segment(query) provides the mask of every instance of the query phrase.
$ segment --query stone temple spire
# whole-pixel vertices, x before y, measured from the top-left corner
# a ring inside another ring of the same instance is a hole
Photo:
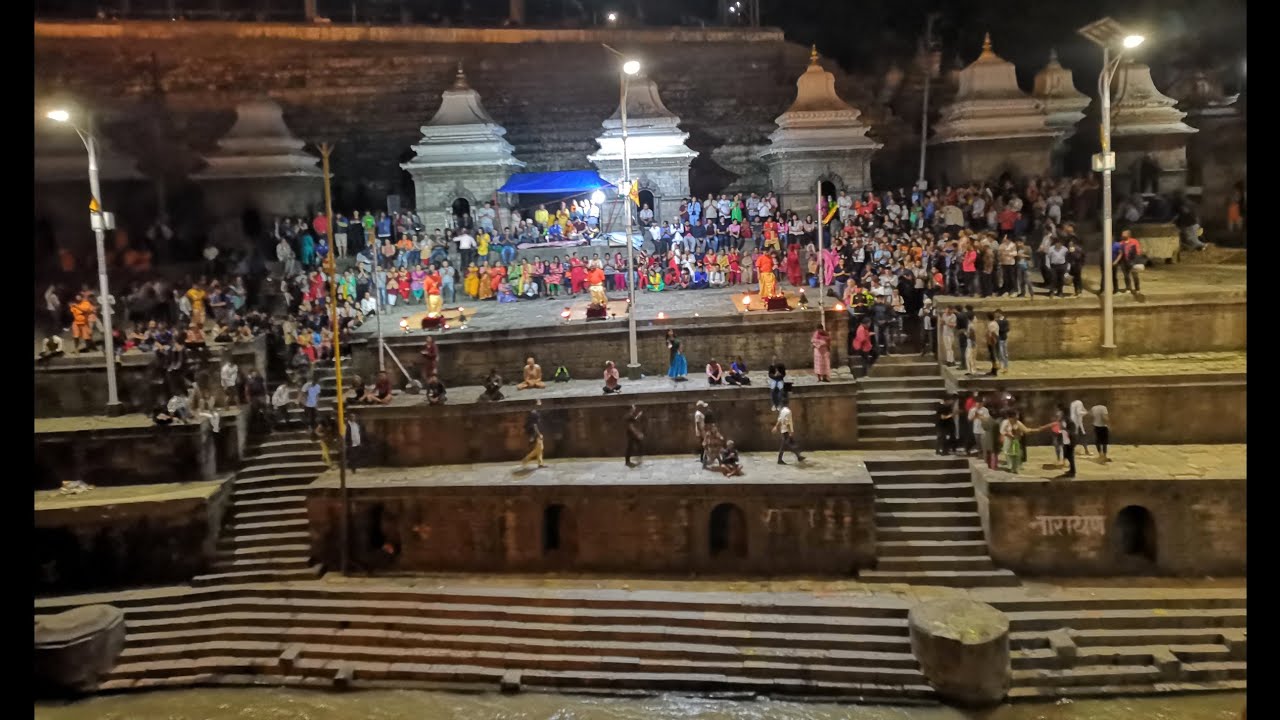
[[[1078,91],[1074,85],[1072,72],[1059,63],[1056,49],[1051,49],[1048,64],[1035,75],[1033,97],[1041,103],[1047,116],[1048,126],[1071,133],[1074,127],[1084,116],[1083,110],[1089,103],[1089,98]]]

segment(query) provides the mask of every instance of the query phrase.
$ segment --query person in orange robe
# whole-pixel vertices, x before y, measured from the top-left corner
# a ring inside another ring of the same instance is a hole
[[[801,271],[798,246],[793,244],[789,246],[786,256],[785,263],[786,273],[790,284],[797,287],[801,285],[803,279]]]
[[[427,301],[428,312],[432,314],[438,314],[442,311],[443,303],[441,292],[441,283],[439,274],[433,271],[427,274],[423,279],[423,286]]]
[[[604,306],[607,304],[607,298],[604,287],[605,279],[605,274],[603,269],[597,264],[593,264],[587,275],[587,285],[592,299],[592,303],[597,305]]]
[[[773,272],[774,268],[774,262],[772,253],[768,252],[762,252],[756,260],[756,266],[759,285],[759,293],[762,298],[769,298],[774,296],[776,292],[776,279]]]

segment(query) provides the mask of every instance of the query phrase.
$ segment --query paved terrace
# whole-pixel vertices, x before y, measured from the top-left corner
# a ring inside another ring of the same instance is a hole
[[[34,493],[34,507],[36,511],[86,508],[107,505],[158,502],[193,499],[203,500],[213,495],[226,484],[226,479],[207,481],[126,486],[97,487],[87,492],[65,496],[58,490],[41,490]]]
[[[1085,456],[1082,445],[1076,452],[1077,476],[1068,482],[1123,480],[1167,480],[1186,479],[1209,480],[1239,480],[1247,477],[1247,445],[1179,445],[1111,446],[1109,450],[1111,462],[1103,463],[1097,455]],[[1064,472],[1055,462],[1054,448],[1048,446],[1030,446],[1027,460],[1017,478],[1052,479]],[[1011,474],[1001,472],[1002,479],[1012,479]],[[1089,452],[1095,452],[1090,444]]]
[[[1105,359],[1095,358],[1046,358],[1024,361],[1012,357],[1008,371],[1001,370],[997,378],[990,380],[995,384],[1011,379],[1112,378],[1125,378],[1150,375],[1169,376],[1246,373],[1247,369],[1247,351],[1170,354],[1156,354],[1123,356]],[[985,348],[979,348],[976,369],[984,373],[990,365]],[[955,368],[944,368],[942,372],[954,379],[965,379],[964,372]]]

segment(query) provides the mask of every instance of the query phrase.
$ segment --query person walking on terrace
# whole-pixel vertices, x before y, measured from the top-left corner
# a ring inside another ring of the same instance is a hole
[[[780,434],[781,441],[776,464],[783,465],[787,464],[783,459],[784,453],[789,450],[795,455],[797,462],[803,462],[804,458],[794,437],[794,432],[792,410],[784,403],[778,410],[778,415],[772,430]]]
[[[644,434],[641,425],[643,412],[638,410],[637,406],[632,404],[626,417],[627,427],[627,440],[625,456],[625,464],[629,467],[635,467],[639,465],[639,460],[643,455],[643,446]],[[637,459],[636,463],[631,462],[633,457]]]
[[[1106,405],[1099,404],[1089,408],[1095,436],[1095,446],[1103,463],[1111,462],[1109,455],[1109,411]]]
[[[535,401],[535,408],[530,410],[526,418],[525,428],[531,444],[531,449],[521,461],[522,469],[531,462],[535,462],[538,468],[546,467],[543,461],[544,440],[540,425],[540,415],[541,399]]]

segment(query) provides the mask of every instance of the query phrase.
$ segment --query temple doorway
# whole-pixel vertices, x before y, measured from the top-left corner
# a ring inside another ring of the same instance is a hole
[[[641,210],[647,205],[654,213],[654,217],[655,221],[659,221],[660,217],[653,192],[649,190],[640,190],[638,194]]]
[[[836,198],[838,194],[838,190],[833,182],[826,180],[822,180],[819,185],[821,194],[823,198]]]
[[[466,198],[458,197],[451,203],[451,216],[452,214],[455,229],[470,229],[472,225],[471,204]]]
[[[709,531],[709,547],[711,556],[745,557],[747,553],[747,539],[745,515],[741,509],[730,503],[724,503],[714,507],[710,514]]]
[[[1127,561],[1143,561],[1153,564],[1157,561],[1156,526],[1153,514],[1144,507],[1134,505],[1126,507],[1119,512],[1113,525],[1114,546],[1121,559]]]
[[[555,504],[545,507],[543,515],[543,550],[545,554],[565,554],[572,555],[576,545],[575,528],[571,513],[564,505]]]

